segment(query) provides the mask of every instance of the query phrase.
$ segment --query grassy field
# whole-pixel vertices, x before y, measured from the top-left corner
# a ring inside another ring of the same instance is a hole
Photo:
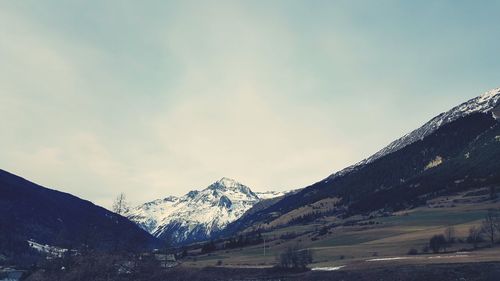
[[[447,254],[434,255],[429,253],[423,253],[422,249],[427,245],[430,237],[435,234],[442,234],[448,226],[454,226],[456,234],[457,241],[465,241],[470,226],[475,225],[479,226],[488,209],[500,208],[500,203],[486,200],[471,200],[472,203],[455,203],[459,199],[463,198],[463,193],[455,196],[439,198],[433,201],[440,203],[401,212],[390,216],[361,220],[357,225],[347,226],[337,226],[329,229],[327,234],[319,236],[318,231],[326,222],[333,221],[338,222],[339,218],[326,218],[319,222],[308,224],[289,226],[263,233],[266,240],[266,248],[264,252],[264,244],[229,250],[220,250],[208,255],[193,257],[183,260],[183,266],[192,267],[218,266],[229,267],[270,267],[276,264],[277,256],[291,245],[299,245],[303,248],[307,248],[313,250],[314,262],[311,267],[337,266],[341,265],[350,267],[387,265],[387,261],[366,262],[370,259],[383,259],[387,257],[398,257],[403,259],[391,260],[389,264],[394,264],[477,261],[500,261],[500,246],[497,248],[472,251],[472,245],[462,242],[455,243],[447,249]],[[294,233],[298,235],[292,239],[284,240],[279,237],[287,233]],[[408,257],[407,252],[414,247],[420,255]],[[456,251],[465,250],[470,253],[457,256]]]
[[[193,268],[179,267],[166,273],[164,280],[194,281],[203,280],[230,280],[234,281],[241,280],[267,281],[276,280],[305,281],[311,280],[318,281],[326,280],[363,281],[381,280],[390,281],[418,281],[422,280],[431,281],[456,280],[479,281],[497,281],[500,274],[500,263],[494,262],[460,263],[461,262],[452,264],[448,263],[424,264],[398,264],[388,267],[359,268],[354,270],[320,271],[292,272],[284,272],[270,268],[239,268],[217,267]]]

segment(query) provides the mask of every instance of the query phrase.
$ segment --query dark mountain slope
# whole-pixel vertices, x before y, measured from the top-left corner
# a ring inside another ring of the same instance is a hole
[[[375,208],[382,208],[386,206],[392,206],[396,209],[400,209],[410,205],[417,205],[425,203],[427,199],[435,197],[439,195],[448,194],[484,186],[500,186],[500,142],[497,136],[500,136],[500,123],[496,122],[492,126],[481,133],[475,138],[461,149],[457,149],[454,153],[450,154],[441,164],[435,167],[422,171],[414,176],[409,178],[405,181],[395,185],[389,190],[385,190],[373,193],[370,197],[365,197],[351,204],[350,208],[351,212],[369,211]]]
[[[281,215],[305,205],[311,204],[325,198],[341,198],[339,211],[347,215],[369,212],[380,209],[396,210],[413,206],[424,204],[426,199],[443,193],[452,192],[481,185],[498,184],[500,175],[500,142],[497,137],[500,133],[499,125],[490,112],[471,114],[444,125],[431,134],[401,149],[386,155],[340,176],[327,179],[312,185],[295,194],[287,196],[283,199],[269,207],[249,215],[229,226],[224,234],[230,234],[261,222],[267,222]]]
[[[69,194],[45,188],[2,170],[0,170],[0,235],[5,240],[7,236],[18,241],[24,241],[32,239],[38,242],[65,247],[79,247],[83,244],[100,249],[139,248],[153,245],[157,240],[125,218],[93,204]]]

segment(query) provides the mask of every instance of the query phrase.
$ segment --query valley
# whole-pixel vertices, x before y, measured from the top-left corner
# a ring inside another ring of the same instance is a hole
[[[422,1],[394,0],[218,0],[123,1],[119,0],[0,0],[0,281],[500,281],[500,0],[475,1],[439,0]]]
[[[486,241],[479,245],[480,249],[473,249],[472,245],[466,242],[470,227],[475,225],[479,227],[488,210],[498,208],[500,204],[498,200],[489,200],[487,195],[474,197],[465,197],[470,203],[455,203],[465,198],[463,193],[452,196],[435,198],[434,202],[439,202],[436,206],[432,205],[372,218],[359,216],[344,220],[340,220],[334,217],[326,217],[313,223],[300,224],[262,233],[266,241],[266,248],[264,256],[264,244],[239,249],[218,251],[206,255],[196,256],[196,261],[189,257],[182,265],[195,267],[216,266],[219,262],[226,267],[271,267],[275,265],[277,256],[289,246],[298,244],[302,248],[312,249],[315,261],[309,267],[314,268],[325,268],[342,266],[342,270],[401,264],[451,263],[489,261],[500,261],[500,248],[488,249]],[[444,233],[445,229],[450,226],[454,228],[457,241],[447,249],[445,253],[433,254],[431,250],[424,248],[429,245],[429,240],[433,235]],[[409,249],[417,249],[417,254],[408,255]],[[284,239],[283,235],[293,233],[293,238]],[[325,225],[335,225],[324,230]],[[356,222],[351,225],[352,220]]]
[[[120,215],[68,194],[46,188],[4,171],[0,171],[0,265],[6,275],[24,273],[21,279],[30,281],[69,280],[329,280],[336,278],[347,280],[420,280],[438,280],[439,276],[469,280],[492,280],[500,271],[500,121],[494,114],[500,106],[500,89],[494,89],[440,114],[422,126],[392,143],[367,159],[303,188],[286,192],[254,192],[248,186],[225,177],[199,190],[193,190],[181,197],[167,196],[132,208]]]

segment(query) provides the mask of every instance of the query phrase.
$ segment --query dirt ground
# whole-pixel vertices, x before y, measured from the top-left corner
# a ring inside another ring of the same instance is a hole
[[[398,280],[413,281],[421,280],[430,281],[445,281],[449,280],[464,281],[496,281],[500,280],[500,262],[479,262],[477,263],[471,263],[421,264],[415,265],[405,264],[401,265],[381,266],[369,268],[347,269],[343,269],[332,271],[311,271],[299,273],[277,271],[276,269],[222,268],[217,268],[213,267],[200,269],[194,268],[189,269],[185,268],[178,268],[168,273],[165,277],[167,280],[178,281],[197,281],[206,280],[235,281],[244,280],[265,281],[280,280],[305,281],[312,280],[319,281],[323,280],[366,281],[394,281]]]

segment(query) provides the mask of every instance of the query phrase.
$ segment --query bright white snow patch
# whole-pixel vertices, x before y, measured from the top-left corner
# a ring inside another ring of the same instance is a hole
[[[400,260],[413,259],[410,257],[389,257],[387,258],[377,258],[365,260],[369,262],[378,261],[385,261]]]
[[[451,258],[458,258],[469,257],[469,255],[465,254],[459,254],[455,255],[451,255],[439,256],[433,256],[427,258],[429,259],[434,259]]]
[[[315,271],[335,271],[345,267],[343,264],[342,266],[330,267],[319,267],[313,268],[310,270]]]
[[[259,199],[263,200],[270,199],[283,196],[287,194],[288,192],[270,191],[266,191],[268,192],[255,192],[255,193],[259,198]]]
[[[62,257],[63,254],[69,250],[62,248],[61,248],[54,246],[47,245],[43,245],[31,240],[27,241],[30,247],[38,251],[39,252],[47,254],[50,256],[55,257]]]
[[[391,261],[400,260],[419,259],[433,259],[452,258],[456,258],[469,257],[469,255],[465,253],[468,253],[466,252],[457,252],[456,254],[452,255],[447,255],[429,256],[425,257],[425,256],[405,257],[395,257],[377,258],[365,260],[365,261],[369,262],[380,261]]]

